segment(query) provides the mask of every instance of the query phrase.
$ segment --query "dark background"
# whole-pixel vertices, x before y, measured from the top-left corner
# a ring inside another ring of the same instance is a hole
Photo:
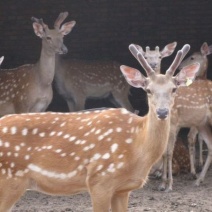
[[[44,21],[51,29],[55,20],[60,12],[68,11],[69,15],[66,21],[73,20],[77,23],[72,32],[66,36],[64,43],[68,47],[69,51],[67,58],[93,59],[110,59],[119,61],[120,63],[138,68],[143,72],[141,68],[130,53],[128,49],[129,44],[134,43],[141,45],[142,47],[149,46],[153,48],[158,45],[161,49],[167,44],[174,41],[178,41],[177,51],[186,43],[191,45],[190,53],[199,50],[203,42],[212,43],[212,6],[209,0],[178,1],[170,0],[35,0],[0,0],[0,56],[4,54],[5,58],[1,68],[11,68],[28,63],[35,63],[39,58],[41,47],[41,40],[36,37],[32,28],[31,17],[43,18]],[[132,88],[132,94],[129,98],[136,109],[146,112],[146,105],[145,94],[140,90],[136,91]],[[66,105],[62,98],[55,93],[54,99],[48,110],[63,111],[67,111]],[[105,100],[96,102],[92,101],[86,103],[87,108],[111,105]],[[162,61],[162,70],[164,71],[171,63],[176,52]],[[209,56],[209,65],[208,78],[212,79],[212,71],[210,71],[212,56]]]

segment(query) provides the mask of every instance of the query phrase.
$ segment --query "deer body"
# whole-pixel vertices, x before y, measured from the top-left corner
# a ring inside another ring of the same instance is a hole
[[[185,45],[180,52],[178,51],[177,56],[165,75],[157,75],[138,51],[134,45],[130,45],[130,50],[135,53],[136,52],[139,61],[147,73],[148,77],[144,77],[138,70],[125,66],[120,67],[123,74],[129,84],[133,86],[142,88],[148,93],[149,111],[145,117],[140,117],[132,113],[125,109],[114,109],[91,111],[87,111],[75,113],[35,113],[11,115],[6,116],[0,119],[0,196],[0,211],[9,211],[26,189],[33,189],[51,194],[65,195],[87,190],[92,198],[93,212],[108,212],[111,208],[113,212],[127,211],[128,199],[130,191],[141,187],[145,184],[149,172],[152,166],[162,155],[166,148],[170,129],[170,117],[171,109],[174,103],[175,93],[177,86],[184,85],[187,77],[193,78],[199,66],[194,64],[190,70],[184,70],[174,77],[172,77],[178,65],[189,49],[189,45]]]
[[[61,94],[66,101],[71,112],[83,110],[85,107],[85,103],[88,98],[95,98],[99,99],[109,97],[112,93],[112,98],[109,99],[115,106],[120,107],[124,107],[130,111],[134,111],[128,99],[128,96],[130,92],[130,86],[125,80],[123,76],[119,70],[120,65],[116,62],[112,61],[97,61],[75,60],[64,60],[58,57],[57,58],[55,79],[56,83],[56,87],[59,94]]]
[[[208,45],[205,41],[200,48],[200,51],[196,52],[195,52],[190,56],[184,60],[182,62],[179,67],[179,69],[191,64],[197,62],[200,64],[200,67],[197,73],[196,79],[200,79],[204,80],[207,79],[208,59],[208,54],[209,56],[212,52],[212,45],[208,46]],[[195,147],[196,139],[198,132],[198,131],[196,128],[192,127],[188,134],[189,149],[191,166],[191,172],[192,178],[195,178],[196,180],[195,160]],[[199,147],[199,168],[202,169],[203,163],[203,157],[202,152],[203,152],[202,148],[203,144],[203,140],[201,136],[202,135],[198,135]]]
[[[36,112],[41,112],[45,111],[52,99],[52,82],[54,77],[55,67],[55,54],[60,54],[67,53],[67,49],[63,43],[63,36],[69,33],[76,22],[70,22],[66,23],[59,29],[50,30],[47,25],[42,22],[44,21],[34,18],[33,19],[33,26],[35,34],[42,39],[42,46],[41,53],[39,61],[35,64],[24,65],[13,69],[5,69],[1,70],[0,75],[0,116],[11,113]],[[55,24],[61,21],[61,17],[56,20]],[[67,16],[67,13],[61,13],[61,15]]]
[[[205,141],[208,147],[209,151],[206,162],[202,171],[199,177],[196,182],[196,185],[198,185],[203,181],[212,159],[211,157],[212,153],[212,133],[209,126],[211,125],[212,115],[212,98],[211,100],[212,92],[212,82],[209,80],[196,80],[188,87],[180,87],[177,91],[174,105],[172,109],[171,123],[170,132],[170,136],[166,154],[164,155],[162,183],[159,188],[163,191],[166,187],[167,182],[168,184],[167,191],[172,190],[173,179],[172,178],[172,164],[171,164],[174,145],[176,140],[176,137],[181,127],[190,127],[195,128],[200,132],[201,136]],[[167,178],[167,164],[168,166],[168,183]]]
[[[165,121],[153,120],[148,124],[149,117],[141,118],[134,114],[128,112],[124,109],[110,109],[103,111],[83,112],[82,114],[74,113],[68,114],[54,113],[11,115],[5,117],[0,120],[1,142],[1,170],[0,174],[1,178],[1,188],[9,182],[13,182],[14,187],[17,184],[26,185],[16,192],[21,195],[27,189],[31,189],[55,195],[68,195],[83,191],[98,192],[102,191],[107,199],[107,193],[110,193],[110,197],[121,191],[127,191],[141,187],[146,182],[148,173],[151,166],[162,154],[166,147],[166,142],[168,138],[169,124],[169,120]],[[12,194],[6,196],[7,190],[1,189],[0,196],[1,200],[0,207],[1,211],[5,211],[2,205],[7,204],[11,206],[10,199]],[[152,129],[147,126],[155,126],[154,136],[152,133]],[[126,171],[131,173],[130,176],[126,175]],[[141,169],[140,164],[146,164]],[[161,137],[158,139],[159,129]],[[106,184],[108,188],[103,192]],[[123,124],[127,125],[122,128]],[[145,133],[146,136],[141,136]]]

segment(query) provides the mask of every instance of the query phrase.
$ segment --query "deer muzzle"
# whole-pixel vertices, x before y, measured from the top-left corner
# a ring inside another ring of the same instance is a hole
[[[58,53],[61,54],[67,54],[68,52],[68,50],[66,46],[64,44],[61,48],[60,52]]]
[[[166,119],[169,113],[169,110],[166,108],[160,108],[156,110],[157,115],[159,119]]]

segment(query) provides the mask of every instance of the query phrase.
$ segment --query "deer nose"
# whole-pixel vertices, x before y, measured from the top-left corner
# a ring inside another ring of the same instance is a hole
[[[166,108],[160,108],[156,110],[157,115],[159,119],[163,119],[167,118],[169,110]]]
[[[68,50],[66,46],[62,46],[60,53],[61,54],[67,54],[68,52]]]

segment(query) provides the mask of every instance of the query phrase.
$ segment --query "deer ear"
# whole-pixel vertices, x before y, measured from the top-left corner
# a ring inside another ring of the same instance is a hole
[[[33,24],[33,28],[36,35],[41,38],[45,35],[44,29],[42,25],[38,23],[34,22]]]
[[[141,74],[139,70],[126,66],[122,65],[120,68],[122,73],[127,81],[130,85],[137,88],[141,88],[145,89],[147,85],[147,78]]]
[[[60,31],[63,35],[65,35],[69,34],[75,25],[77,23],[75,21],[71,21],[69,22],[68,22],[64,24],[61,26]]]
[[[175,79],[176,85],[179,86],[189,86],[193,82],[200,67],[200,64],[199,63],[195,63],[190,65],[189,65],[182,68],[180,72],[174,77]]]
[[[163,50],[162,49],[161,54],[162,58],[170,56],[174,51],[177,45],[177,42],[172,42],[174,43],[171,43],[165,46]]]
[[[3,55],[0,59],[0,66],[3,61],[4,59],[4,57]]]

